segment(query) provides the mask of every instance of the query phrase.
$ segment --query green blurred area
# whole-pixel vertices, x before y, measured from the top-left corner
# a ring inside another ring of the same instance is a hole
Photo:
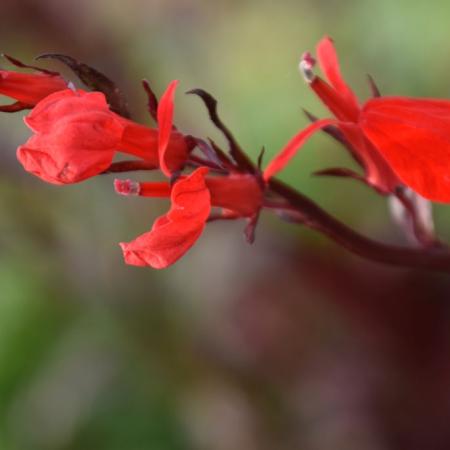
[[[127,241],[149,229],[154,218],[168,208],[165,201],[116,197],[110,177],[98,177],[80,185],[58,188],[23,173],[15,158],[15,149],[29,134],[19,115],[1,116],[0,213],[0,450],[307,449],[367,449],[402,448],[402,435],[440,436],[433,425],[449,418],[448,409],[431,410],[428,420],[420,417],[421,404],[401,403],[396,394],[408,399],[406,351],[417,336],[425,353],[437,347],[419,340],[441,319],[444,328],[449,309],[434,306],[449,296],[447,279],[377,266],[356,259],[312,232],[278,223],[274,218],[262,217],[255,246],[246,246],[242,234],[244,223],[211,223],[195,247],[176,265],[163,272],[124,266],[118,242]],[[362,100],[370,95],[365,75],[371,73],[385,94],[447,98],[450,92],[448,27],[450,8],[449,1],[289,1],[40,0],[3,0],[0,5],[2,24],[0,30],[1,50],[26,61],[43,52],[60,52],[74,56],[112,76],[128,96],[131,110],[142,123],[148,122],[140,79],[147,78],[159,94],[173,78],[181,81],[176,104],[176,124],[187,133],[223,140],[210,123],[201,101],[182,92],[199,86],[218,98],[221,117],[254,160],[264,145],[266,162],[307,122],[302,107],[322,117],[328,114],[304,84],[297,71],[298,58],[325,34],[334,37],[345,76]],[[310,176],[315,170],[354,164],[344,150],[326,137],[317,135],[303,148],[281,177],[344,221],[373,236],[390,241],[401,239],[390,222],[386,201],[355,182]],[[436,207],[438,233],[450,240],[450,207]],[[398,425],[397,410],[406,405],[418,418]],[[385,415],[376,416],[372,399],[381,394]],[[361,311],[365,302],[386,312]],[[443,430],[442,447],[432,444],[428,449],[449,448]]]

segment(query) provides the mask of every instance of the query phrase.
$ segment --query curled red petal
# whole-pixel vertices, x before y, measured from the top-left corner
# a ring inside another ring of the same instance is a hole
[[[19,147],[17,157],[26,170],[48,182],[56,184],[65,184],[79,182],[105,171],[111,165],[113,157],[121,142],[124,126],[117,116],[108,109],[103,94],[89,93],[76,93],[68,90],[53,94],[39,103],[25,120],[28,125],[37,132],[24,145]]]
[[[340,93],[321,78],[316,76],[310,84],[310,87],[334,116],[338,119],[342,121],[357,122],[359,115],[359,109],[355,109],[354,105],[348,102]]]
[[[307,140],[310,136],[320,129],[330,125],[335,125],[338,121],[330,119],[322,119],[311,124],[294,136],[286,145],[271,161],[266,168],[263,174],[264,181],[268,181],[273,176],[284,168],[295,155],[300,148]]]
[[[36,132],[49,132],[55,124],[59,122],[62,118],[68,117],[74,114],[80,114],[89,113],[93,111],[100,111],[110,113],[109,107],[103,94],[99,92],[88,92],[81,90],[74,91],[70,89],[66,89],[54,93],[48,96],[37,104],[30,113],[24,119],[27,126]]]
[[[205,182],[205,176],[208,170],[203,167],[194,171],[191,175],[176,182],[172,190],[171,197],[172,206],[169,212],[156,220],[151,230],[138,237],[133,242],[120,244],[127,264],[139,266],[148,266],[158,269],[166,268],[174,263],[188,251],[200,236],[203,230],[211,209],[210,194]]]
[[[178,84],[178,80],[173,80],[168,86],[161,98],[158,106],[157,115],[159,131],[158,146],[158,151],[161,170],[167,177],[171,177],[171,172],[166,162],[165,157],[166,151],[168,146],[173,124],[174,102],[175,91]]]
[[[319,64],[328,81],[341,95],[352,108],[356,110],[359,109],[358,101],[355,95],[344,80],[341,74],[337,54],[334,46],[333,41],[330,37],[326,36],[319,42],[317,49],[317,55]]]
[[[362,111],[359,125],[367,137],[377,148],[404,184],[428,199],[446,203],[450,202],[450,101],[441,100],[418,99],[395,97],[383,97],[368,101]]]

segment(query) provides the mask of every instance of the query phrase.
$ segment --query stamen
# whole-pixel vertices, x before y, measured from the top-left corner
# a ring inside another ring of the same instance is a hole
[[[307,83],[312,83],[314,80],[316,76],[313,71],[314,65],[315,67],[316,62],[315,58],[312,56],[310,52],[305,52],[302,56],[299,65],[299,70],[302,75],[304,79]]]
[[[140,193],[140,183],[129,179],[123,180],[119,179],[115,179],[114,182],[114,186],[116,193],[121,195],[128,196],[132,195],[137,197]]]

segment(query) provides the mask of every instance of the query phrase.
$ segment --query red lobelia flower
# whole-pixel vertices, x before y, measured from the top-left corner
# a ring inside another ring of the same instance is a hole
[[[317,50],[318,61],[329,84],[313,73],[314,60],[309,53],[303,55],[300,65],[301,70],[310,86],[336,118],[335,122],[328,120],[317,121],[295,136],[268,166],[265,172],[266,180],[282,169],[308,137],[320,128],[335,124],[355,153],[356,157],[365,169],[365,181],[383,193],[392,193],[398,185],[404,184],[430,200],[445,202],[450,202],[450,101],[429,99],[398,97],[382,97],[370,99],[360,107],[357,98],[342,78],[336,53],[331,39],[326,37],[320,41]]]
[[[104,95],[99,92],[74,91],[67,89],[48,96],[38,104],[25,119],[26,124],[36,133],[25,144],[19,147],[17,154],[19,160],[26,170],[48,182],[56,184],[66,184],[79,182],[105,171],[111,164],[117,150],[143,159],[155,168],[159,168],[158,139],[158,130],[141,125],[118,115],[110,110]],[[189,150],[183,135],[176,131],[169,134],[166,156],[167,165],[177,170],[184,165]]]
[[[138,237],[130,243],[120,243],[127,264],[139,266],[149,266],[159,269],[167,267],[177,261],[192,246],[202,233],[211,209],[210,202],[210,195],[204,180],[204,176],[207,171],[207,168],[199,168],[189,176],[176,182],[170,192],[172,204],[170,211],[156,220],[151,230]],[[160,196],[160,186],[156,187],[156,196]],[[116,182],[116,189],[121,193],[120,184]],[[152,190],[148,185],[148,194]]]
[[[0,106],[0,111],[10,112],[22,109],[31,108],[44,98],[53,93],[62,90],[67,89],[67,84],[62,77],[55,73],[44,71],[31,74],[22,73],[14,71],[0,70],[0,93],[17,101],[15,104],[11,105]]]
[[[130,180],[115,180],[116,192],[123,195],[137,195],[147,197],[171,197],[171,211],[155,220],[151,230],[129,243],[120,243],[126,263],[139,266],[150,266],[158,269],[167,267],[174,263],[189,250],[200,236],[210,215],[211,207],[223,208],[220,218],[236,218],[245,217],[251,219],[257,217],[263,201],[262,185],[253,174],[233,173],[225,176],[205,177],[209,169],[201,166],[188,176],[179,177],[172,186],[169,182],[136,183]],[[169,138],[171,133],[174,107],[173,102],[177,81],[173,81],[169,85],[158,106],[157,115],[159,127],[158,148],[160,167],[166,176],[172,178],[172,170],[167,163]]]
[[[350,145],[357,160],[363,167],[365,172],[364,181],[384,194],[393,192],[401,182],[390,166],[370,140],[368,140],[359,126],[359,120],[361,112],[358,101],[355,95],[342,78],[336,53],[331,39],[326,37],[318,43],[317,52],[319,64],[329,83],[329,84],[313,73],[313,68],[316,60],[308,53],[303,54],[300,64],[300,69],[310,86],[337,119],[327,119],[316,121],[294,137],[269,165],[265,171],[265,178],[267,179],[282,169],[301,146],[313,133],[320,129],[333,125],[337,126],[344,138]]]
[[[132,265],[149,266],[159,269],[168,267],[175,262],[188,251],[200,236],[208,218],[212,207],[224,208],[223,218],[252,217],[257,214],[262,204],[262,191],[260,185],[254,176],[238,174],[214,177],[205,177],[209,169],[201,167],[186,177],[182,177],[171,187],[169,183],[137,183],[130,180],[115,180],[116,192],[123,195],[137,195],[147,197],[170,197],[172,205],[170,211],[156,220],[151,230],[129,243],[121,243],[125,262]]]

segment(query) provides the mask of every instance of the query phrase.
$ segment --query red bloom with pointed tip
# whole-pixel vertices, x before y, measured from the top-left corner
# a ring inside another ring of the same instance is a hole
[[[331,39],[326,37],[320,41],[317,50],[318,61],[329,83],[312,73],[313,61],[309,54],[303,57],[300,66],[307,82],[336,118],[335,124],[354,150],[357,158],[365,168],[365,181],[383,193],[392,193],[398,185],[404,184],[428,199],[443,202],[450,202],[450,101],[442,100],[400,97],[380,97],[369,100],[360,107],[357,98],[342,78],[336,53]],[[301,132],[282,150],[265,171],[266,180],[283,168],[307,138],[318,129],[330,125],[331,121],[325,120],[314,123]],[[297,138],[298,144],[294,149],[292,144]]]
[[[166,268],[175,262],[189,250],[202,233],[212,207],[224,208],[225,212],[223,216],[228,218],[251,217],[258,213],[262,205],[263,197],[261,187],[253,175],[234,175],[215,177],[206,177],[208,169],[202,166],[190,175],[179,179],[171,189],[170,183],[137,183],[130,180],[115,180],[116,192],[123,195],[136,195],[148,197],[170,197],[172,205],[170,211],[156,220],[151,230],[140,236],[130,243],[121,245],[126,263],[141,266],[150,266],[154,268]]]
[[[30,108],[49,95],[55,92],[62,90],[67,89],[67,84],[63,78],[56,74],[44,73],[39,73],[29,74],[12,71],[0,70],[0,94],[4,95],[13,99],[17,100],[17,104],[0,107],[0,110],[10,111],[12,107],[19,109]]]
[[[148,162],[155,168],[159,168],[158,141],[158,131],[119,116],[110,110],[104,95],[99,92],[74,91],[67,89],[48,96],[38,104],[25,119],[26,124],[36,133],[25,144],[19,147],[17,154],[19,160],[26,170],[48,182],[56,184],[66,184],[79,182],[103,172],[110,166],[117,150],[135,156]],[[167,166],[180,169],[187,157],[188,147],[184,138],[179,132],[173,132],[169,137],[169,142],[166,154]]]

